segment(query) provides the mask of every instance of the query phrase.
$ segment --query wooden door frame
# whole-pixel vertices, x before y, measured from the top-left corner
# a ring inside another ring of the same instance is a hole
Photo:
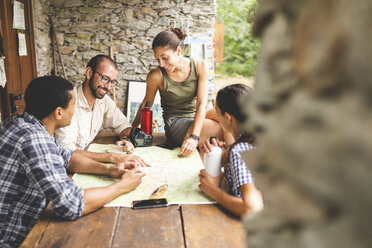
[[[8,54],[10,44],[8,44],[8,40],[10,36],[7,27],[12,27],[12,23],[9,23],[9,20],[13,20],[13,16],[8,16],[13,14],[13,11],[7,12],[5,7],[9,0],[5,0],[0,2],[0,13],[4,18],[4,23],[0,22],[0,29],[3,46],[4,56],[6,57],[5,62],[5,69],[6,73],[7,81],[5,88],[0,87],[0,91],[2,103],[0,105],[2,114],[1,116],[3,120],[11,115],[10,108],[10,99],[8,93],[8,87],[12,87],[11,80],[18,80],[18,83],[21,79],[21,75],[22,71],[20,70],[18,75],[14,74],[10,75],[9,67],[14,66],[20,65],[20,56],[12,56]],[[35,40],[33,22],[33,10],[32,0],[24,0],[27,5],[25,8],[25,22],[28,23],[24,32],[29,38],[29,42],[25,43],[27,44],[28,57],[30,55],[31,65],[30,71],[31,69],[32,78],[37,77],[36,61],[35,44]],[[24,86],[26,85],[22,84],[22,90],[25,90]]]

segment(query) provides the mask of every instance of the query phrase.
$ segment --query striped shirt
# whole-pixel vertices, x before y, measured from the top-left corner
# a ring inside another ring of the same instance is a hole
[[[229,154],[229,162],[227,167],[226,178],[230,188],[232,194],[241,198],[242,198],[240,187],[245,184],[254,182],[254,179],[245,162],[241,157],[241,152],[248,151],[254,149],[252,145],[246,142],[242,142],[233,146]]]
[[[81,215],[84,207],[83,189],[77,187],[67,175],[66,171],[73,151],[61,147],[56,141],[47,131],[44,125],[35,117],[27,113],[23,113],[11,117],[0,124],[0,243],[0,247],[18,247],[26,237],[32,227],[36,222],[49,201],[52,201],[51,209],[58,215],[67,219],[75,219]]]

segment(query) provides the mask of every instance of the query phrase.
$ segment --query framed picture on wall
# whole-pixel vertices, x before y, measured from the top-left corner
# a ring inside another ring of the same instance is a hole
[[[137,81],[129,81],[128,95],[127,112],[127,116],[129,119],[130,123],[132,123],[134,119],[138,109],[145,95],[146,91],[146,83]],[[160,102],[160,96],[158,91],[155,97],[154,103],[151,109],[153,111],[152,130],[153,133],[164,133],[164,122],[162,116],[162,110]]]

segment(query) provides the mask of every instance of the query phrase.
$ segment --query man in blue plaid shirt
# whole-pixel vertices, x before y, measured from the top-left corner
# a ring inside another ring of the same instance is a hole
[[[31,81],[25,93],[26,108],[24,113],[12,116],[0,124],[0,247],[18,247],[22,242],[38,219],[48,202],[52,202],[51,209],[60,217],[71,220],[96,210],[119,195],[132,190],[139,185],[144,174],[135,168],[135,164],[130,162],[120,163],[115,166],[110,166],[90,159],[82,155],[73,152],[60,146],[53,137],[55,130],[69,124],[74,112],[75,97],[72,84],[64,79],[52,76],[45,76]],[[100,174],[107,175],[122,179],[117,182],[106,187],[90,189],[83,189],[76,186],[67,174],[67,170],[74,172]]]

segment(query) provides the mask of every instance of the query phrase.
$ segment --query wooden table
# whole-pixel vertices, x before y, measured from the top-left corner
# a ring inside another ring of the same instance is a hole
[[[112,247],[193,247],[246,247],[245,233],[239,219],[228,212],[218,205],[173,205],[163,208],[136,210],[123,207],[110,207],[104,208],[82,217],[74,221],[67,221],[58,217],[48,209],[44,212],[23,243],[20,247],[66,247],[70,248],[79,247],[97,247],[101,248]],[[101,131],[99,135],[93,142],[107,144],[114,143],[115,139],[113,133]],[[161,143],[164,137],[154,134],[154,143]]]

